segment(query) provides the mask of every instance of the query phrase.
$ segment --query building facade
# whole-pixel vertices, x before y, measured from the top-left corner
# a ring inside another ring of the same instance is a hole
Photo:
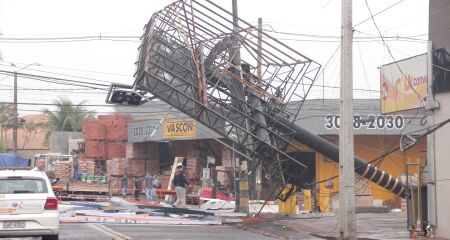
[[[450,1],[442,0],[433,0],[429,2],[429,39],[432,43],[433,50],[441,49],[443,54],[442,63],[446,63],[444,69],[435,67],[437,63],[433,62],[433,76],[432,80],[434,96],[435,100],[439,103],[439,108],[432,112],[434,123],[439,123],[448,119],[450,115],[450,89],[447,87],[450,86],[450,77],[449,73],[450,61],[450,30],[449,26],[450,18]],[[438,237],[446,238],[450,239],[450,211],[448,204],[448,196],[450,196],[450,173],[448,170],[450,167],[450,161],[447,160],[450,155],[450,149],[448,146],[448,141],[450,133],[450,125],[447,124],[435,132],[434,137],[435,168],[431,169],[435,174],[434,178],[430,179],[432,185],[435,184],[435,192],[430,192],[436,201],[429,201],[429,213],[431,225],[436,227],[435,231]],[[438,77],[437,73],[441,70],[445,70]],[[432,54],[435,55],[435,50]]]

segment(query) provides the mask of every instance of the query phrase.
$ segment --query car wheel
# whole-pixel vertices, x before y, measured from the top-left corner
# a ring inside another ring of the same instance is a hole
[[[42,235],[42,240],[57,240],[59,239],[59,235],[44,235],[43,237]]]

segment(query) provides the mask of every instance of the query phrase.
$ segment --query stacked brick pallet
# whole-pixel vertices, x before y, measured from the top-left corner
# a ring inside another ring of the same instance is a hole
[[[111,187],[111,191],[112,195],[121,194],[121,179],[123,175],[127,174],[128,176],[128,193],[132,193],[133,182],[132,179],[128,173],[128,166],[129,168],[128,159],[126,158],[114,158],[106,161],[107,173],[109,177]]]
[[[72,178],[74,170],[73,166],[73,162],[63,161],[56,161],[54,165],[54,169],[55,177],[57,177],[61,179],[62,180],[67,180]],[[78,173],[81,174],[84,170],[89,176],[95,175],[95,163],[93,159],[87,158],[86,158],[82,155],[80,155],[78,161]]]
[[[87,158],[82,155],[81,154],[78,160],[78,172],[81,173],[85,170],[87,174],[91,176],[96,174],[95,171],[95,164],[94,159],[90,158]]]
[[[128,162],[126,158],[127,138],[128,137],[127,124],[131,120],[131,116],[127,114],[116,114],[114,115],[102,115],[97,118],[99,119],[87,119],[83,121],[83,132],[85,143],[85,149],[84,156],[91,161],[84,163],[80,160],[79,163],[80,173],[84,168],[88,169],[88,173],[93,175],[97,164],[98,169],[102,168],[99,163],[105,164],[105,163],[100,160],[106,160],[106,176],[107,174],[111,182],[111,190],[114,195],[120,193],[120,179],[123,174],[128,172]],[[133,182],[131,178],[129,180],[129,188],[131,189]]]
[[[138,168],[140,168],[144,171],[142,175],[145,175],[145,171],[150,174],[154,175],[159,173],[160,169],[159,162],[159,143],[153,143],[150,142],[146,143],[141,143],[129,144],[127,145],[126,154],[127,159],[132,159],[133,163],[133,169],[130,170],[136,174],[140,174]]]
[[[67,180],[71,178],[73,174],[73,169],[72,162],[64,161],[56,161],[54,164],[54,171],[55,177],[60,179],[63,180]]]
[[[123,176],[126,172],[128,175],[128,160],[125,158],[114,158],[106,161],[107,169],[107,175],[110,176],[114,176],[118,177]]]
[[[204,160],[200,155],[198,144],[191,142],[187,142],[182,141],[178,142],[175,142],[172,148],[175,150],[174,155],[177,156],[181,157],[185,157],[187,161],[187,167],[185,172],[188,179],[199,179],[201,174],[201,168],[207,164],[202,160]]]
[[[121,187],[121,179],[124,174],[127,174],[128,178],[129,189],[132,189],[135,178],[140,178],[142,182],[145,175],[145,160],[143,159],[114,158],[106,161],[107,168],[107,175],[110,176],[112,193],[115,194],[119,194]]]
[[[131,118],[129,114],[117,114],[115,115],[102,115],[97,118],[99,119],[85,119],[83,122],[83,133],[85,141],[85,155],[87,158],[100,159],[125,158],[127,141],[127,125]]]
[[[160,179],[162,183],[161,188],[162,189],[168,189],[170,178],[170,172],[171,171],[167,172],[163,175],[160,176]]]
[[[85,141],[85,156],[91,158],[105,158],[106,140],[106,127],[103,123],[98,120],[92,119],[84,119],[82,125],[83,130],[83,134]]]
[[[145,175],[145,160],[143,159],[136,159],[118,158],[114,158],[110,160],[107,160],[107,175],[111,176],[120,177],[127,173],[128,176],[139,177],[144,177]]]

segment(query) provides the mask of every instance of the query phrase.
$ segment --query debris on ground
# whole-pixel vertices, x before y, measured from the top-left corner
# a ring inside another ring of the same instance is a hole
[[[162,202],[146,202],[114,197],[108,202],[82,202],[64,201],[59,204],[60,216],[60,222],[65,223],[108,223],[141,224],[174,224],[197,225],[222,225],[222,218],[210,212],[194,209],[173,208],[170,204]]]

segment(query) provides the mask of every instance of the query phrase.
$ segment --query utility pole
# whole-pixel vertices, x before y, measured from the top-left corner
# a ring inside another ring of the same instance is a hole
[[[354,188],[354,147],[353,124],[353,99],[352,58],[352,42],[353,38],[352,17],[352,0],[342,0],[341,24],[341,55],[340,110],[341,121],[339,133],[339,174],[340,178],[339,189],[339,201],[340,205],[339,218],[340,239],[356,239],[355,195]]]
[[[18,132],[18,126],[19,122],[18,117],[18,107],[17,94],[18,96],[17,90],[18,86],[16,85],[18,84],[17,82],[18,72],[21,70],[33,65],[40,66],[40,64],[38,63],[31,63],[19,69],[14,71],[14,103],[13,130],[13,153],[17,153]],[[11,62],[11,66],[16,67],[16,65],[12,63]]]
[[[262,18],[258,18],[258,31],[257,52],[257,76],[259,81],[262,77],[262,66],[261,68],[262,60]],[[261,198],[262,184],[262,168],[263,162],[261,162],[258,166],[255,173],[256,177],[256,198],[259,200],[263,198]]]
[[[436,193],[436,177],[435,142],[435,134],[431,133],[427,135],[427,154],[426,177],[427,190],[428,216],[428,221],[431,226],[436,227],[437,225]],[[432,42],[430,41],[428,42],[427,63],[428,89],[427,100],[425,103],[425,110],[428,112],[427,117],[427,123],[429,127],[434,126],[434,118],[435,110],[439,107],[439,103],[435,99],[433,92],[433,83],[432,79],[433,73],[433,56],[432,58],[433,49]]]
[[[258,79],[261,79],[262,77],[262,65],[261,67],[262,61],[262,23],[262,18],[258,18],[258,31],[257,52],[257,75]]]
[[[17,73],[18,72],[14,71],[14,104],[13,129],[13,153],[17,154],[17,150],[18,128],[18,111],[17,92]]]
[[[235,209],[240,212],[248,214],[249,212],[249,193],[248,170],[247,161],[240,157],[239,166],[238,165],[239,173],[239,199],[236,199],[236,201],[239,201],[238,207]],[[233,25],[233,43],[230,52],[232,65],[235,66],[240,73],[242,79],[241,67],[240,46],[238,35],[239,35],[239,26],[238,11],[237,0],[232,0]],[[237,146],[240,148],[242,146]]]

